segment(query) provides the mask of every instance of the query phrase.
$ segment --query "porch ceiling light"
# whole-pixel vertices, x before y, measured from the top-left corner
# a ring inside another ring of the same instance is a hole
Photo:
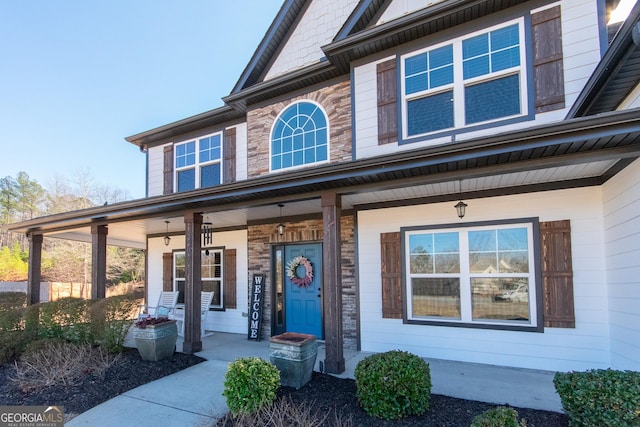
[[[278,234],[281,236],[284,234],[284,229],[285,227],[283,223],[281,222],[280,222],[277,227]],[[280,220],[282,217],[282,208],[285,206],[282,204],[278,204],[278,205],[280,209]]]
[[[465,215],[467,204],[461,201],[460,201],[454,206],[460,219],[462,219]]]
[[[170,222],[171,221],[165,220],[166,226],[166,234],[163,240],[166,247],[167,246],[171,243],[170,242],[171,238],[169,237],[168,226]]]

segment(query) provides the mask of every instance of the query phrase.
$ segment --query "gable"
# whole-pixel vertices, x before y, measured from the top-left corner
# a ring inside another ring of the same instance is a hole
[[[427,8],[445,0],[393,0],[389,6],[385,10],[380,17],[376,24],[377,25],[390,21],[421,9]]]
[[[359,0],[314,0],[308,6],[301,16],[282,47],[273,61],[267,72],[264,81],[274,77],[318,62],[325,57],[321,47],[331,42],[334,38],[357,4]]]

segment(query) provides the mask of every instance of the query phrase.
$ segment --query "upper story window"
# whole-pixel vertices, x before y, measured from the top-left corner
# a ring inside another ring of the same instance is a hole
[[[403,100],[402,105],[403,127],[403,138],[410,138],[430,133],[477,125],[527,114],[527,101],[523,20],[520,20],[462,37],[452,41],[405,55],[401,57],[402,76],[401,80]]]
[[[175,144],[175,172],[176,192],[185,191],[218,185],[222,182],[222,169],[221,165],[222,147],[222,133],[217,133],[189,141]]]
[[[537,328],[537,292],[533,232],[533,222],[515,222],[504,224],[473,226],[462,228],[413,228],[405,230],[405,268],[407,304],[407,319],[413,323],[466,324],[477,324],[516,328]]]
[[[278,117],[275,122],[271,134],[271,170],[273,171],[328,161],[328,127],[326,115],[319,105],[309,101],[304,101],[289,105]]]

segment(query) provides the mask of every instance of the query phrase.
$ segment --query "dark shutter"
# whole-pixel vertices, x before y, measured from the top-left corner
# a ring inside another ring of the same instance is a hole
[[[544,306],[544,327],[575,328],[573,281],[570,220],[540,222],[540,231]]]
[[[224,130],[224,141],[223,145],[224,159],[224,178],[223,182],[226,183],[236,182],[236,128],[230,128]]]
[[[396,63],[395,58],[387,61],[377,64],[377,100],[378,122],[378,133],[379,145],[397,142],[398,128],[397,121],[397,94],[396,71]]]
[[[402,305],[401,261],[400,232],[392,232],[390,233],[383,233],[380,235],[381,249],[381,270],[382,292],[382,314],[383,318],[392,318],[401,319],[403,314]]]
[[[172,278],[173,270],[173,258],[172,253],[163,253],[163,274],[162,279],[163,291],[173,291],[173,276]]]
[[[169,194],[173,193],[173,173],[174,155],[173,144],[164,147],[163,168],[163,194]]]
[[[225,249],[223,254],[224,262],[224,276],[223,280],[224,292],[224,308],[234,309],[237,308],[237,297],[236,262],[236,249]]]
[[[557,6],[532,14],[533,51],[535,92],[535,109],[537,113],[565,108],[563,64],[562,37],[560,6]]]

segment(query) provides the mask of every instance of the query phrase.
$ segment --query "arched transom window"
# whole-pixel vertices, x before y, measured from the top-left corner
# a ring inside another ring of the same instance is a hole
[[[274,124],[271,136],[271,170],[275,171],[298,166],[327,161],[328,157],[328,132],[326,115],[319,105],[308,101],[303,101],[288,106],[279,116]]]

